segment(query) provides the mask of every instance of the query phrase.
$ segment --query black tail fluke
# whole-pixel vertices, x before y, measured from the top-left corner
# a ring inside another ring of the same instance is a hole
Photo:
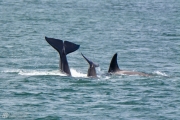
[[[55,48],[61,55],[64,49],[64,52],[66,55],[77,50],[78,48],[79,50],[80,45],[78,45],[68,41],[64,41],[63,43],[63,41],[58,39],[50,38],[45,37],[46,41],[54,48]]]
[[[64,41],[65,53],[68,54],[77,50],[78,48],[79,50],[80,45],[78,45],[68,41]]]
[[[115,53],[111,61],[108,72],[115,72],[120,70],[117,62],[117,53]]]
[[[63,41],[58,39],[50,38],[45,37],[46,41],[55,49],[61,54],[62,54],[63,46]]]
[[[90,67],[99,67],[99,65],[94,63],[86,58],[82,53],[81,54],[88,63],[89,63]]]
[[[77,50],[78,48],[79,50],[80,45],[75,44],[71,42],[65,41],[63,42],[62,40],[51,38],[45,37],[46,41],[55,49],[59,52],[60,57],[60,61],[59,66],[60,66],[60,70],[68,75],[72,75],[71,74],[68,63],[66,56],[68,54]]]

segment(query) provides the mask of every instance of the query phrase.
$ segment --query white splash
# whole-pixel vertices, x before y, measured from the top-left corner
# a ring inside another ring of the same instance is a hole
[[[59,76],[57,75],[62,76],[66,76],[66,75],[62,73],[58,70],[54,71],[47,71],[33,70],[24,70],[26,71],[22,70],[21,71],[20,70],[18,74],[21,75],[30,76],[34,76],[47,75],[54,75]]]
[[[4,73],[17,73],[21,71],[22,70],[16,69],[9,69],[11,70],[7,70],[1,71]]]
[[[153,74],[155,74],[163,76],[169,76],[167,74],[159,71],[154,71]]]
[[[71,75],[74,77],[87,77],[87,74],[84,74],[72,68],[69,70],[71,71]]]
[[[39,76],[46,75],[50,75],[54,76],[52,75],[59,76],[67,76],[67,75],[63,73],[58,70],[52,70],[54,71],[46,70],[31,70],[17,69],[13,69],[9,70],[2,71],[5,73],[16,73],[20,75],[29,76]],[[72,68],[73,69],[70,69],[72,76],[73,77],[87,77],[87,74],[82,74],[84,73],[79,72],[76,70]]]

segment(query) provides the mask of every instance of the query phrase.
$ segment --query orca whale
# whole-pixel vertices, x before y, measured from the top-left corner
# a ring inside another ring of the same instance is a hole
[[[146,76],[150,76],[150,75],[145,73],[132,71],[121,70],[118,65],[117,60],[117,53],[115,53],[111,61],[109,68],[108,73],[122,75],[133,75]]]
[[[87,74],[88,77],[97,77],[96,70],[95,68],[100,66],[96,64],[89,60],[81,53],[81,54],[84,58],[89,64],[89,66]]]
[[[70,76],[71,76],[71,74],[68,63],[66,55],[75,51],[78,49],[79,49],[80,45],[78,45],[74,43],[67,41],[60,40],[58,39],[45,37],[45,40],[56,50],[57,50],[60,56],[60,60],[59,64],[60,70]]]

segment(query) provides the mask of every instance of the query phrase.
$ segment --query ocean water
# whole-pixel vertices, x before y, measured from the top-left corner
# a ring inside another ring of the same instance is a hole
[[[118,120],[180,120],[180,20],[180,0],[101,0],[97,1],[93,0],[68,0],[64,1],[60,0],[22,0],[14,1],[0,0],[0,98],[0,120],[13,119],[39,120],[80,119],[85,120],[89,119]],[[68,55],[67,56],[72,75],[71,77],[65,75],[59,71],[59,55],[44,39],[45,36],[70,41],[80,45],[80,49]],[[118,52],[118,63],[121,69],[128,70],[145,72],[154,75],[149,77],[120,75],[119,76],[113,75],[109,76],[107,73],[112,56]],[[81,55],[81,53],[94,62],[100,65],[97,69],[98,78],[90,78],[86,77],[88,68],[88,64]]]

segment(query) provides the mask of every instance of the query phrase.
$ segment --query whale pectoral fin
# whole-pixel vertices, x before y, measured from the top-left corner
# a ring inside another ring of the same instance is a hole
[[[64,41],[65,53],[68,54],[77,50],[78,48],[79,50],[80,45],[78,45],[74,43],[68,41]]]
[[[46,41],[55,49],[61,54],[63,49],[63,41],[58,39],[51,38],[45,37]]]
[[[89,60],[81,53],[81,54],[84,58],[89,64],[90,65],[93,63]]]
[[[89,66],[87,76],[90,77],[97,77],[96,71],[95,67],[96,67],[100,66],[98,64],[94,64],[93,62],[89,60],[81,53],[81,54],[84,58],[89,64]]]
[[[115,72],[120,70],[117,62],[117,53],[115,53],[111,61],[108,72]]]
[[[81,54],[84,58],[89,64],[92,68],[92,66],[96,67],[99,67],[99,65],[94,63],[86,58],[82,53]]]

